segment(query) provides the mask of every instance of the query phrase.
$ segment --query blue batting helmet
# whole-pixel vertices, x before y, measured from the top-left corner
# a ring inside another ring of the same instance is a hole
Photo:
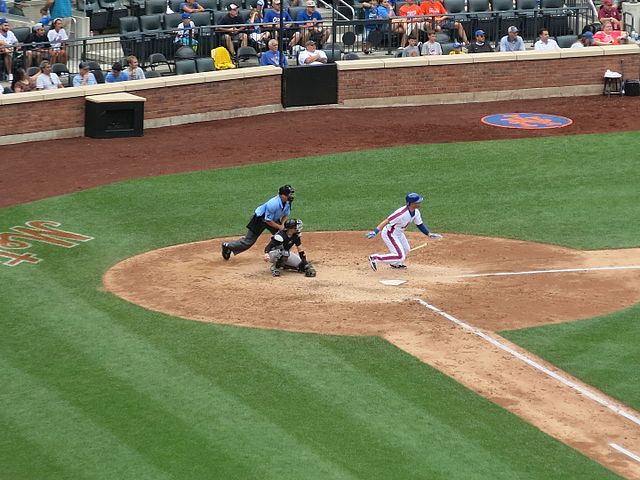
[[[417,193],[408,193],[405,199],[407,204],[407,205],[413,203],[421,203],[425,200],[422,196]]]

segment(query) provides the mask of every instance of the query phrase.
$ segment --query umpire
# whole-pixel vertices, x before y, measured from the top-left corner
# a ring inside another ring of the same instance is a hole
[[[222,243],[222,256],[225,260],[229,260],[231,253],[237,255],[253,246],[261,234],[267,229],[273,234],[282,229],[291,211],[291,206],[295,196],[295,189],[290,185],[285,185],[280,187],[277,195],[270,199],[265,203],[257,207],[251,219],[247,225],[247,232],[245,236],[237,240],[229,242]]]

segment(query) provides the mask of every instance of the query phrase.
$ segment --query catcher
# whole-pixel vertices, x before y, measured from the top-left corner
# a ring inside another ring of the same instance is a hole
[[[287,219],[284,224],[284,228],[276,232],[272,237],[270,242],[265,248],[264,260],[271,263],[271,272],[274,277],[281,276],[281,269],[289,269],[304,273],[306,277],[315,277],[316,273],[315,268],[307,261],[305,252],[301,250],[301,233],[303,226],[303,222],[298,219]],[[290,250],[295,244],[298,254],[292,253]]]

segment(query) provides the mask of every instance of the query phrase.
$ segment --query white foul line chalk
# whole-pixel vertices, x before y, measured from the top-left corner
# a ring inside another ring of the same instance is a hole
[[[420,304],[478,336],[538,370],[590,399],[638,425],[640,425],[640,419],[619,406],[598,395],[590,390],[555,372],[540,364],[529,357],[516,351],[505,344],[488,335],[481,330],[466,323],[458,319],[421,299],[416,299]]]
[[[640,463],[640,456],[639,456],[620,446],[615,443],[609,443],[609,446],[618,451],[638,462]]]
[[[640,266],[609,266],[605,267],[592,267],[564,269],[536,270],[531,271],[511,272],[484,273],[478,274],[467,274],[458,276],[458,278],[485,277],[488,276],[502,276],[523,275],[527,275],[551,273],[580,272],[611,270],[629,270],[640,269]]]

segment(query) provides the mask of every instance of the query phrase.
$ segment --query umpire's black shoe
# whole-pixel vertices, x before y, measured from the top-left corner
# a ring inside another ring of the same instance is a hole
[[[227,242],[224,242],[222,245],[222,256],[224,260],[229,260],[232,252],[230,248],[229,247]]]

